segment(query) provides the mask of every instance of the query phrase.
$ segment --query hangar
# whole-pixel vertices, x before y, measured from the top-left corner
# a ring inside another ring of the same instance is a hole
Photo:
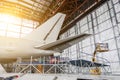
[[[117,80],[120,76],[120,7],[120,0],[0,0],[0,74],[0,79],[5,80],[29,80],[43,80],[41,79],[48,80],[48,79],[55,80],[67,79],[74,80],[105,80],[103,79],[110,80]]]

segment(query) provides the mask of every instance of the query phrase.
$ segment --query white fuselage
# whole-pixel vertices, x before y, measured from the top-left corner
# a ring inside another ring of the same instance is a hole
[[[36,56],[40,55],[38,56],[43,55],[48,55],[53,54],[53,51],[49,51],[45,50],[36,49],[33,47],[39,44],[44,45],[44,41],[37,42],[24,39],[16,38],[4,37],[0,37],[0,57],[1,59],[6,58],[12,58],[23,57],[24,58],[25,57]]]

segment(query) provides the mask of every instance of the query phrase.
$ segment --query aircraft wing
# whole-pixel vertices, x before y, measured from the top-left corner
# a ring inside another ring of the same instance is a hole
[[[39,49],[50,50],[54,50],[60,52],[69,47],[85,39],[91,35],[92,34],[81,34],[74,36],[63,39],[59,40],[56,41],[48,44],[46,44],[42,46],[35,46],[35,48]]]

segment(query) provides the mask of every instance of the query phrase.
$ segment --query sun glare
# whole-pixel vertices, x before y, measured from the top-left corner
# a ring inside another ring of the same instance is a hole
[[[34,29],[34,27],[38,25],[38,22],[33,21],[25,19],[20,18],[6,14],[1,14],[0,12],[0,35],[2,36],[6,36],[19,38],[23,36],[24,34],[24,36],[29,33]]]

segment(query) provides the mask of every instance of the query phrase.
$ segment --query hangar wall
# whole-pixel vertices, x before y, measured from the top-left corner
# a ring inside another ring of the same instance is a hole
[[[76,59],[83,58],[81,59],[91,60],[92,57],[88,57],[86,53],[86,55],[81,52],[87,53],[92,55],[94,51],[95,47],[95,43],[99,43],[100,42],[104,43],[108,43],[109,47],[109,51],[107,52],[98,54],[98,56],[102,57],[110,61],[113,74],[115,72],[120,72],[120,0],[108,0],[108,1],[95,10],[79,21],[70,29],[61,35],[60,36],[61,39],[71,36],[83,33],[89,33],[94,35],[87,39],[65,50],[64,51],[62,54],[63,57],[68,57],[72,59]]]
[[[32,30],[36,28],[37,25],[38,27],[39,23],[35,21],[30,20],[18,17],[17,17],[7,14],[0,13],[0,36],[14,37],[19,38],[23,37],[32,31],[34,31]]]

